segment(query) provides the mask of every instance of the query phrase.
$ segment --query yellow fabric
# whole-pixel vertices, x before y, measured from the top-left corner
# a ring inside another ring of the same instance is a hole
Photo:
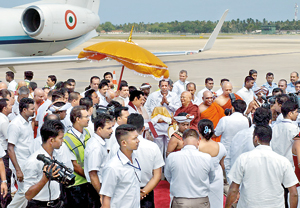
[[[171,116],[168,111],[165,107],[155,107],[152,113],[151,118],[153,118],[157,116],[158,115],[162,115],[166,117],[171,118]]]
[[[148,75],[152,75],[157,78],[169,78],[169,72],[167,67],[160,59],[150,52],[143,48],[138,46],[132,42],[110,41],[105,42],[98,43],[83,49],[85,50],[78,55],[78,58],[85,58],[93,60],[101,60],[107,57],[115,60],[121,63],[129,69],[135,70],[138,73]]]

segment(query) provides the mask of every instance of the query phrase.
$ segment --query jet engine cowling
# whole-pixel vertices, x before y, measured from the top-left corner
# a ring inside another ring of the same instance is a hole
[[[21,24],[24,31],[27,35],[35,39],[46,41],[50,41],[67,40],[79,37],[97,28],[100,22],[99,16],[88,9],[80,7],[64,4],[43,4],[41,5],[33,5],[26,8],[23,13],[21,17]]]

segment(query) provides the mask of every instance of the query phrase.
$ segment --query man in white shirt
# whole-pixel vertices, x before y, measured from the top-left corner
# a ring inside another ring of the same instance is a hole
[[[225,78],[223,79],[221,79],[220,84],[221,88],[219,89],[215,92],[217,97],[223,94],[223,92],[222,87],[224,82],[229,82],[229,79]]]
[[[215,177],[215,173],[213,165],[211,156],[209,154],[200,152],[198,149],[199,141],[199,135],[196,130],[188,129],[183,133],[183,137],[184,147],[180,151],[171,153],[168,157],[166,161],[165,172],[165,176],[170,183],[170,193],[173,198],[171,207],[174,208],[187,207],[196,208],[205,208],[210,207],[209,203],[208,194],[210,191],[210,183],[212,183]]]
[[[88,87],[84,90],[87,90],[82,93],[81,94],[82,97],[85,97],[85,92],[86,92],[91,89],[94,89],[98,96],[99,98],[100,94],[99,89],[100,82],[100,78],[97,76],[92,76],[90,79],[90,83]]]
[[[6,174],[8,191],[8,195],[4,198],[1,201],[1,205],[5,207],[9,204],[12,199],[11,196],[11,186],[10,188],[11,180],[11,175],[12,173],[9,167],[9,157],[7,153],[7,149],[8,141],[7,132],[9,123],[8,114],[11,113],[12,107],[10,101],[6,99],[0,99],[0,138],[1,150],[2,148],[4,152],[5,151],[3,156],[1,155],[0,155],[3,161],[5,169],[4,169]],[[1,179],[4,180],[6,179]]]
[[[185,91],[186,91],[187,83],[188,85],[189,81],[186,81],[187,77],[188,77],[187,75],[187,71],[185,70],[181,70],[179,73],[179,80],[174,83],[173,85],[172,92],[173,92],[179,96],[181,96],[181,93]]]
[[[2,199],[1,204],[1,206],[5,207],[10,203],[11,199],[11,197],[7,196],[8,192],[8,188],[5,169],[3,159],[2,160],[3,156],[4,158],[5,152],[0,145],[0,175],[1,183],[0,188],[3,201]],[[9,202],[8,200],[9,198]]]
[[[94,124],[95,130],[94,135],[90,138],[86,145],[85,153],[84,158],[84,171],[87,181],[91,183],[99,195],[100,195],[101,184],[103,183],[102,174],[103,168],[107,161],[108,157],[107,147],[106,146],[105,139],[109,139],[111,136],[113,131],[112,126],[113,128],[113,117],[104,113],[99,115]]]
[[[128,110],[129,114],[136,113],[140,114],[142,113],[138,110],[141,108],[142,104],[144,101],[144,93],[142,91],[138,91],[136,90],[132,92],[131,91],[130,98],[130,102],[128,104]]]
[[[30,147],[34,139],[32,126],[29,118],[34,116],[34,101],[29,98],[21,98],[19,106],[20,114],[9,124],[8,129],[8,153],[10,160],[9,166],[13,173],[17,177],[18,190],[8,207],[26,207],[27,201],[25,197],[24,182],[24,176],[23,172],[24,166],[31,153],[30,151]]]
[[[17,83],[14,79],[14,73],[11,71],[7,71],[6,74],[6,81],[9,82],[7,89],[11,91],[15,92],[17,88]]]
[[[51,87],[50,88],[50,90],[51,90],[55,89],[57,81],[57,79],[55,75],[49,75],[46,82],[47,86]]]
[[[283,92],[284,94],[288,94],[289,92],[287,90],[287,81],[284,79],[280,79],[278,83],[278,87],[283,90]]]
[[[269,91],[269,96],[273,91],[273,89],[278,87],[278,86],[274,81],[273,83],[274,78],[274,74],[272,72],[268,72],[266,75],[266,81],[268,81],[264,84],[262,86],[266,87]]]
[[[254,78],[252,76],[248,76],[245,78],[244,87],[238,91],[237,92],[236,94],[240,96],[246,103],[248,109],[248,106],[250,103],[254,98],[254,93],[252,89],[252,88],[254,84]]]
[[[113,127],[113,131],[112,135],[110,139],[106,139],[107,147],[108,152],[109,150],[109,156],[110,160],[113,156],[115,156],[120,147],[118,143],[115,135],[115,131],[118,126],[125,124],[127,124],[127,119],[129,115],[128,107],[116,107],[115,106],[113,115],[115,119],[115,121],[116,121],[114,126]]]
[[[291,101],[287,101],[282,105],[281,110],[284,119],[280,122],[273,126],[272,131],[273,131],[271,144],[270,145],[273,151],[287,158],[290,162],[293,167],[294,165],[292,154],[292,146],[294,142],[295,137],[299,138],[299,130],[298,126],[295,125],[291,122],[296,120],[298,115],[298,105],[295,103]]]
[[[136,127],[139,135],[138,138],[140,140],[138,149],[134,151],[138,158],[140,163],[141,169],[141,181],[140,185],[141,189],[141,207],[145,207],[149,208],[154,207],[154,194],[153,190],[157,185],[161,179],[162,168],[165,164],[161,153],[159,147],[155,143],[144,138],[142,135],[145,129],[144,124],[144,120],[141,114],[134,113],[129,115],[127,123],[132,125]]]
[[[272,125],[275,125],[281,122],[284,118],[281,112],[282,105],[287,101],[289,100],[289,97],[285,94],[281,94],[276,96],[275,103],[272,108],[273,112],[272,113],[273,118],[272,121]]]
[[[255,112],[253,118],[253,123],[251,127],[249,128],[244,129],[235,134],[235,135],[232,140],[230,148],[230,163],[231,167],[232,167],[237,158],[243,153],[248,152],[254,149],[255,148],[253,144],[253,134],[255,126],[266,126],[271,122],[272,114],[270,110],[266,108],[260,107],[255,110]],[[226,161],[229,158],[225,158]]]
[[[70,108],[68,108],[66,112],[66,116],[64,120],[64,123],[67,129],[65,129],[65,131],[69,130],[72,126],[72,122],[70,120],[70,113],[73,108],[74,107],[79,105],[79,102],[82,97],[79,92],[72,92],[69,94],[68,101],[71,105]]]
[[[219,122],[216,128],[215,129],[215,136],[220,136],[221,134],[221,142],[224,146],[225,147],[228,154],[226,156],[227,160],[224,161],[225,169],[226,173],[229,173],[230,167],[230,150],[231,142],[236,133],[240,131],[241,130],[249,128],[249,123],[247,118],[243,114],[246,108],[246,103],[242,100],[236,100],[236,101],[232,103],[232,111],[233,113],[229,116],[222,117]]]
[[[117,153],[105,166],[103,172],[103,181],[100,193],[103,197],[103,201],[102,208],[140,208],[140,194],[141,172],[141,168],[140,163],[134,152],[132,151],[137,150],[139,143],[138,134],[135,127],[131,125],[126,124],[118,127],[115,134],[117,139],[120,146],[120,150]]]
[[[187,84],[186,89],[188,91],[192,94],[192,100],[191,100],[193,104],[197,105],[199,106],[202,102],[196,95],[195,97],[196,88],[196,84],[192,82],[191,82]]]
[[[70,155],[70,159],[72,162],[74,169],[75,180],[75,184],[72,185],[64,189],[63,191],[66,196],[65,202],[67,207],[99,207],[100,205],[99,195],[98,194],[91,184],[87,182],[84,172],[84,154],[87,142],[91,137],[89,132],[86,128],[89,122],[89,115],[85,106],[75,106],[72,110],[70,116],[71,121],[73,125],[71,129],[64,136],[64,145],[62,145],[63,151],[65,152],[69,151]]]
[[[150,118],[155,107],[165,107],[168,111],[171,116],[175,114],[176,110],[181,106],[180,97],[176,94],[168,90],[169,86],[170,85],[169,80],[164,80],[159,81],[159,86],[161,90],[151,93],[147,99],[147,100],[144,106],[145,107],[147,111]],[[158,122],[154,127],[157,133],[157,137],[155,139],[154,137],[154,142],[158,145],[165,159],[165,154],[167,149],[169,138],[167,132],[167,131],[169,124],[164,121],[162,121],[158,120]]]
[[[42,146],[29,157],[25,164],[24,169],[24,186],[25,196],[28,201],[27,208],[49,207],[48,204],[50,204],[54,207],[59,207],[62,205],[62,201],[60,199],[60,184],[56,181],[49,179],[46,175],[44,171],[49,172],[50,168],[53,170],[52,177],[57,177],[58,170],[54,170],[56,169],[48,166],[49,165],[44,166],[44,162],[37,159],[37,156],[41,154],[52,159],[54,158],[59,161],[61,161],[61,158],[57,157],[54,150],[60,148],[63,142],[64,128],[63,124],[57,120],[49,120],[44,123],[41,129]]]
[[[104,80],[103,79],[100,83],[99,88],[100,97],[99,95],[100,100],[99,104],[103,106],[107,106],[108,104],[108,102],[106,100],[106,92],[107,92],[109,88],[108,83]]]
[[[298,180],[291,165],[286,158],[272,151],[271,147],[269,146],[272,135],[272,131],[271,127],[267,125],[268,126],[255,126],[253,142],[256,147],[254,150],[242,154],[235,162],[228,176],[232,181],[227,198],[225,208],[231,208],[232,203],[236,200],[237,195],[240,191],[240,195],[237,206],[239,208],[266,208],[264,207],[280,208],[285,207],[284,202],[284,192],[282,185],[288,189],[290,193],[290,208],[297,208],[298,199],[296,185],[298,184]]]
[[[203,102],[203,93],[206,91],[211,91],[213,94],[212,88],[213,90],[214,83],[213,79],[209,77],[205,79],[205,88],[199,91],[197,94],[198,99],[202,101],[200,102]]]
[[[18,116],[20,114],[19,109],[19,103],[22,98],[28,98],[29,94],[29,89],[27,87],[23,86],[19,88],[18,92],[18,96],[16,100],[15,101],[14,105],[12,107],[12,112],[8,117],[11,122],[16,116]]]
[[[119,96],[121,98],[124,100],[125,106],[127,106],[129,102],[129,88],[127,83],[121,83],[121,84],[118,90],[119,90],[120,93]]]
[[[295,71],[291,73],[290,76],[290,81],[292,81],[288,84],[287,85],[286,91],[290,93],[292,93],[296,92],[295,87],[295,82],[299,79],[299,75],[298,72]]]

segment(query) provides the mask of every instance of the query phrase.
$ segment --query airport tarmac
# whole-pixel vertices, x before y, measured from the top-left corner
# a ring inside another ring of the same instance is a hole
[[[197,84],[197,91],[203,88],[205,78],[212,77],[215,82],[214,90],[219,89],[219,83],[221,78],[229,78],[233,84],[235,92],[242,87],[244,79],[250,69],[256,69],[258,73],[257,83],[259,86],[266,82],[265,78],[266,72],[273,72],[275,76],[275,81],[284,78],[289,82],[289,75],[292,71],[296,71],[300,72],[300,35],[244,35],[240,36],[226,36],[226,39],[217,39],[212,49],[208,51],[194,55],[182,56],[159,57],[169,67],[170,77],[173,81],[177,81],[179,71],[183,69],[188,70],[188,80]],[[94,75],[102,77],[106,71],[115,72],[118,80],[122,66],[117,62],[113,60],[97,62],[67,63],[51,64],[44,64],[21,66],[15,66],[17,73],[15,76],[16,81],[23,79],[23,72],[31,69],[34,73],[34,77],[33,81],[37,82],[38,86],[44,86],[48,75],[52,74],[56,75],[59,81],[64,81],[69,78],[73,78],[77,81],[76,91],[82,92],[86,86],[88,86],[90,77]],[[161,51],[173,51],[196,50],[204,47],[207,39],[157,40],[135,40],[133,35],[133,41],[152,52]],[[151,77],[144,77],[137,75],[132,71],[128,69],[124,71],[123,79],[128,81],[129,85],[139,86],[142,82],[149,82],[156,90],[158,82]],[[66,50],[59,52],[54,55],[78,54],[83,48],[98,42],[109,41],[108,39],[92,39],[70,51]],[[0,80],[5,81],[5,68],[1,68]]]

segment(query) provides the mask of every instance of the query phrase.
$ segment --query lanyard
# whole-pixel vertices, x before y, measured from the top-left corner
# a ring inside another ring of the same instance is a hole
[[[136,169],[141,170],[138,160],[135,158],[136,164],[137,162],[138,167],[136,167],[129,162],[131,161],[127,162],[128,165]],[[120,161],[121,161],[120,157],[117,151],[117,155]]]

